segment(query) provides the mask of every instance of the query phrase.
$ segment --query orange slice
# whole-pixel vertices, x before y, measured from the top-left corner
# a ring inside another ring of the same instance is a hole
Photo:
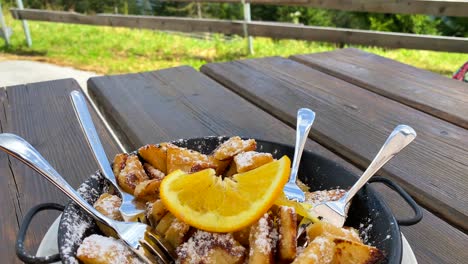
[[[274,204],[278,205],[287,206],[295,208],[296,213],[311,220],[314,224],[315,223],[319,222],[319,220],[315,215],[311,213],[310,209],[312,208],[312,205],[306,203],[302,203],[295,201],[287,199],[283,192],[275,201]]]
[[[281,193],[289,177],[290,171],[290,159],[284,155],[281,159],[266,164],[248,172],[236,174],[231,178],[223,178],[215,175],[214,169],[207,169],[191,174],[186,174],[180,171],[175,171],[164,178],[160,186],[160,196],[163,203],[176,217],[194,227],[211,232],[233,232],[250,225],[267,212]]]

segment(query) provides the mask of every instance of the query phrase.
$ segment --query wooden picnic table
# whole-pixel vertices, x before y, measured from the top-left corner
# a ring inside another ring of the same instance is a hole
[[[402,123],[412,126],[418,133],[416,140],[383,168],[379,174],[394,180],[406,189],[424,208],[424,218],[419,224],[401,228],[420,263],[466,263],[468,243],[468,85],[454,80],[355,49],[345,49],[329,52],[293,56],[289,58],[276,57],[207,64],[199,71],[185,66],[149,72],[91,78],[88,82],[90,96],[115,134],[111,135],[93,110],[94,119],[109,159],[119,152],[133,150],[142,145],[183,138],[216,135],[236,135],[264,139],[294,145],[295,114],[299,107],[309,107],[318,114],[305,148],[331,159],[357,173],[362,173],[394,127]],[[18,134],[34,145],[75,188],[98,168],[76,120],[69,98],[70,91],[81,89],[75,80],[66,79],[7,87],[0,90],[0,131]],[[45,202],[66,203],[67,199],[55,187],[29,168],[2,152],[0,156],[0,253],[3,263],[20,263],[15,255],[14,242],[21,220],[32,206]],[[27,248],[35,251],[44,234],[58,214],[48,212],[40,215],[33,223],[28,234]],[[374,184],[398,217],[404,218],[412,212],[396,194],[385,187]]]

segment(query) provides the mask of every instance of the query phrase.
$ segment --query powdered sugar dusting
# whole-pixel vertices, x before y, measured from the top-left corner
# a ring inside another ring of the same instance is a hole
[[[62,259],[64,263],[77,264],[79,263],[75,256],[78,245],[80,245],[87,234],[96,233],[95,224],[92,218],[86,213],[81,210],[77,205],[72,203],[67,208],[62,215],[61,222],[59,229],[59,238],[62,242],[60,247],[60,251],[62,255]],[[104,188],[104,179],[97,173],[93,175],[79,187],[77,191],[86,201],[92,204],[96,201],[99,195]]]
[[[341,198],[346,192],[346,190],[342,189],[330,189],[332,190],[327,190],[315,191],[310,193],[306,193],[306,198],[305,202],[314,206],[323,202],[330,201],[335,201]]]
[[[231,234],[210,233],[204,231],[198,230],[189,240],[177,248],[177,252],[178,258],[177,263],[183,262],[184,263],[208,263],[209,259],[210,251],[211,251],[217,248],[221,248],[227,251],[230,255],[241,258],[245,255],[246,249],[240,245],[237,241],[235,241]]]
[[[94,234],[82,240],[83,242],[78,249],[77,254],[78,257],[83,256],[87,258],[97,259],[101,259],[105,258],[106,261],[110,261],[111,263],[134,264],[141,264],[145,263],[138,259],[123,242],[114,238],[110,237],[106,237]]]

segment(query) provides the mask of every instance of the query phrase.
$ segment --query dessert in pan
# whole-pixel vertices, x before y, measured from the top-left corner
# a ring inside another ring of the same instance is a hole
[[[285,157],[274,158],[272,154],[258,149],[256,140],[232,137],[218,145],[209,155],[170,143],[142,146],[137,153],[129,154],[123,153],[116,155],[113,165],[113,171],[121,188],[132,195],[145,206],[146,221],[176,249],[177,263],[377,263],[384,258],[383,252],[376,247],[366,244],[358,230],[352,227],[340,228],[316,219],[302,231],[300,225],[305,219],[314,217],[307,214],[307,208],[324,201],[340,199],[346,191],[341,189],[320,190],[321,185],[310,189],[306,184],[299,184],[306,194],[305,204],[286,200],[281,192],[284,184],[281,179],[289,172],[289,159]],[[143,263],[122,242],[114,238],[105,226],[99,225],[101,234],[92,234],[85,238],[77,250],[76,256],[82,263]],[[104,192],[93,205],[102,214],[116,220],[122,220],[119,210],[121,201],[118,195]],[[273,191],[267,196],[258,192],[258,188],[269,188]],[[202,205],[207,212],[208,217],[202,217],[196,213]],[[231,215],[242,210],[255,215],[255,219],[241,214]],[[226,191],[223,197],[216,196],[218,186]],[[216,222],[220,219],[225,219],[224,223]]]

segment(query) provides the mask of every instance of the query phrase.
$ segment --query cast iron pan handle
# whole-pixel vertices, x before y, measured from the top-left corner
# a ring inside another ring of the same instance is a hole
[[[40,257],[31,255],[26,252],[24,248],[25,235],[32,220],[37,213],[44,210],[49,210],[51,209],[60,211],[64,211],[64,206],[60,204],[52,203],[44,203],[36,206],[30,209],[24,218],[21,225],[17,236],[16,245],[16,253],[19,259],[26,263],[50,263],[60,261],[60,255],[56,254],[47,256],[42,256]]]
[[[373,176],[375,177],[371,178],[369,182],[377,182],[382,183],[389,187],[398,193],[410,206],[413,210],[415,215],[411,218],[403,219],[397,219],[398,224],[402,226],[410,226],[415,224],[421,221],[423,215],[422,211],[420,207],[408,193],[401,187],[392,181],[386,178],[378,176]]]

